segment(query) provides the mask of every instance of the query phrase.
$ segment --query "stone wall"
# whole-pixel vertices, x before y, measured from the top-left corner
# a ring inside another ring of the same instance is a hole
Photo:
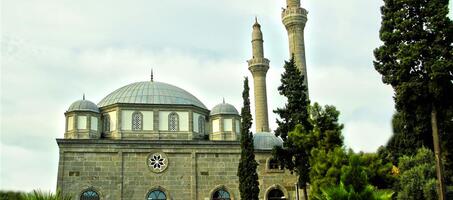
[[[240,147],[239,142],[233,141],[161,141],[103,140],[77,140],[57,139],[60,149],[60,159],[57,186],[63,193],[72,195],[75,200],[79,199],[81,193],[85,190],[91,188],[100,194],[102,199],[144,200],[150,191],[157,188],[166,193],[168,199],[181,200],[191,199],[208,200],[217,189],[221,188],[226,190],[230,193],[233,200],[239,199],[237,168],[240,156]],[[286,171],[273,171],[267,169],[266,164],[270,156],[270,151],[265,152],[257,152],[256,157],[259,164],[260,199],[265,199],[266,192],[271,188],[280,188],[289,199],[294,199],[294,184],[297,178]],[[150,154],[162,152],[168,162],[164,171],[157,173],[147,165]]]

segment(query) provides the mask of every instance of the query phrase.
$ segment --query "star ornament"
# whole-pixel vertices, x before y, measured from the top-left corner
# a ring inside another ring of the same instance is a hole
[[[152,169],[157,169],[162,170],[162,169],[165,165],[165,158],[164,158],[159,154],[158,154],[151,156],[152,157],[148,160],[150,161],[150,166],[154,168]]]
[[[166,155],[163,153],[159,152],[157,153],[153,153],[149,155],[147,160],[147,164],[149,168],[152,172],[158,173],[162,172],[167,168],[168,164],[168,159]]]

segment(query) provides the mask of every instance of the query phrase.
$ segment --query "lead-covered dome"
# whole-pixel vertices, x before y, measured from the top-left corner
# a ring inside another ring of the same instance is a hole
[[[217,105],[213,107],[213,108],[210,113],[211,117],[213,115],[224,114],[239,115],[238,111],[236,109],[233,105],[224,102],[222,103]]]
[[[83,99],[84,100],[79,100],[71,104],[67,112],[78,111],[90,111],[94,112],[99,113],[99,109],[97,105],[94,103],[90,101]]]
[[[253,135],[254,147],[254,149],[261,150],[271,150],[275,147],[273,146],[282,146],[283,144],[283,140],[282,142],[281,138],[277,137],[272,133],[268,132],[258,132]]]
[[[166,83],[149,81],[142,82],[138,82],[127,85],[118,89],[111,93],[101,100],[98,104],[99,107],[102,107],[118,103],[141,104],[148,104],[189,105],[193,105],[205,109],[207,109],[204,104],[193,95],[186,91],[180,88]]]

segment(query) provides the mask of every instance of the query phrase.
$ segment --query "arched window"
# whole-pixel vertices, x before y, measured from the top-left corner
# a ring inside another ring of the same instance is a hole
[[[267,199],[270,200],[282,200],[286,199],[283,192],[279,189],[275,188],[268,192]]]
[[[106,114],[102,117],[104,118],[103,121],[103,132],[105,133],[110,132],[110,119],[109,114]]]
[[[203,134],[204,134],[205,130],[205,118],[203,116],[199,116],[198,119],[198,133]]]
[[[81,200],[98,200],[100,199],[99,195],[96,191],[89,189],[85,191],[81,194],[80,199]]]
[[[137,111],[132,114],[132,130],[142,130],[143,128],[143,116],[141,112],[140,112]]]
[[[268,164],[268,169],[279,169],[278,161],[272,158],[270,158]]]
[[[179,131],[179,117],[177,113],[173,112],[169,114],[168,119],[168,130],[171,131]]]
[[[154,190],[150,192],[147,197],[147,200],[166,200],[167,198],[164,192],[160,190]]]
[[[231,200],[229,192],[223,189],[220,189],[216,191],[213,195],[212,200]]]

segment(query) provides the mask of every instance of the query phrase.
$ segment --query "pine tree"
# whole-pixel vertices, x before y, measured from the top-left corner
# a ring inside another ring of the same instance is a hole
[[[384,83],[389,84],[394,88],[396,109],[401,115],[401,119],[404,124],[404,134],[410,134],[410,137],[404,136],[400,138],[414,138],[419,142],[412,145],[420,144],[435,150],[436,158],[441,158],[441,147],[453,146],[445,141],[451,141],[451,132],[453,101],[453,22],[447,17],[448,11],[448,0],[384,0],[384,5],[381,9],[382,17],[382,24],[380,32],[380,37],[384,44],[374,51],[376,59],[374,63],[375,69],[382,74]],[[441,159],[437,159],[437,168],[439,180],[443,179],[441,175],[442,170]],[[447,163],[451,163],[451,148],[446,148]],[[440,194],[445,195],[445,188],[441,180]],[[444,141],[441,145],[438,141]],[[450,170],[453,166],[447,166]]]
[[[313,127],[309,119],[309,104],[310,104],[307,93],[307,89],[304,83],[304,77],[298,70],[295,65],[294,57],[292,57],[289,62],[285,62],[284,68],[285,70],[281,77],[281,85],[278,89],[280,94],[287,98],[287,102],[284,108],[279,108],[273,112],[278,114],[280,119],[277,119],[278,127],[275,132],[276,136],[280,136],[284,142],[283,147],[275,147],[273,153],[281,168],[285,168],[297,174],[299,186],[303,189],[305,198],[307,200],[307,183],[309,183],[309,173],[310,167],[309,162],[309,158],[311,147],[306,146],[314,144],[309,141],[303,136],[310,136]],[[299,138],[291,139],[287,136],[291,131],[295,137],[301,136]],[[293,143],[298,141],[298,144]]]
[[[280,119],[277,119],[277,124],[278,126],[275,132],[276,135],[281,137],[285,141],[287,138],[287,134],[294,129],[297,124],[300,124],[308,131],[312,129],[312,126],[309,120],[309,108],[310,102],[308,98],[308,92],[307,88],[304,84],[304,76],[300,73],[296,67],[294,57],[292,57],[289,62],[285,62],[284,68],[285,70],[281,77],[281,84],[278,88],[279,94],[284,96],[287,98],[287,102],[284,108],[277,108],[274,113],[278,114]]]
[[[245,78],[244,83],[244,88],[242,96],[243,98],[243,106],[241,110],[242,123],[241,124],[241,157],[240,162],[238,168],[239,184],[239,188],[241,199],[254,200],[258,200],[259,191],[259,187],[257,169],[257,163],[255,159],[254,151],[253,136],[250,130],[252,123],[252,117],[250,109],[249,88],[248,84],[248,80],[249,79]]]

